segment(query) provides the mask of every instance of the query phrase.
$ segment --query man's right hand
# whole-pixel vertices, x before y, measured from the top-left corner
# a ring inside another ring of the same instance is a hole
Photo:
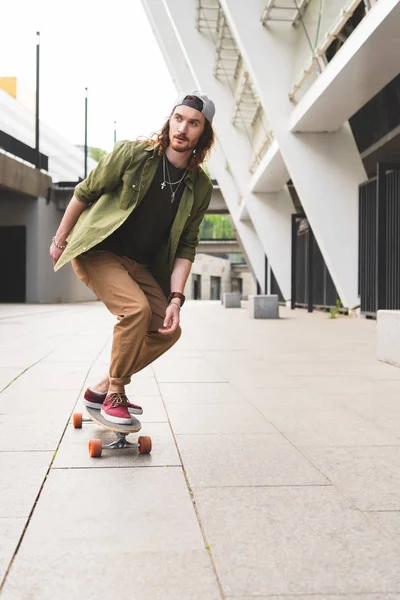
[[[64,249],[60,249],[58,248],[52,243],[50,247],[49,252],[49,253],[54,266],[55,265],[64,251]]]

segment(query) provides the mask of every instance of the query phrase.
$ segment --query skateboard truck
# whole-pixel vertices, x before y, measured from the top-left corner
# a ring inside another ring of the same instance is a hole
[[[102,446],[103,449],[117,449],[132,448],[136,448],[137,444],[132,443],[127,440],[126,438],[128,434],[124,433],[116,432],[117,439],[110,443]]]

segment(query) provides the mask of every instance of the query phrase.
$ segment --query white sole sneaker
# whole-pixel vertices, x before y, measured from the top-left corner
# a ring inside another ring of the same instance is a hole
[[[100,412],[100,413],[103,418],[107,421],[111,423],[119,424],[124,425],[128,425],[132,424],[132,419],[130,418],[117,417],[107,414],[102,408]]]

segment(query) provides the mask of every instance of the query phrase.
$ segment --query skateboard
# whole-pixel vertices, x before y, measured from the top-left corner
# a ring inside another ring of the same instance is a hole
[[[132,423],[128,425],[113,423],[105,420],[98,409],[94,409],[89,407],[84,407],[90,419],[84,419],[82,413],[73,413],[73,424],[74,428],[78,429],[82,428],[82,423],[92,421],[107,430],[113,431],[116,435],[116,439],[109,444],[103,445],[102,440],[98,439],[90,440],[88,445],[89,455],[94,458],[102,455],[102,449],[118,449],[133,448],[138,450],[139,454],[150,454],[152,447],[152,442],[150,437],[146,436],[140,436],[137,443],[131,443],[126,438],[129,433],[138,433],[142,427],[141,422],[132,415]]]

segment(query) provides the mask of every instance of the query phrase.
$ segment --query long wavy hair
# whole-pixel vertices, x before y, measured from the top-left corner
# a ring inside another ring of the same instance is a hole
[[[214,133],[211,124],[206,118],[205,123],[204,130],[189,160],[187,168],[190,172],[196,170],[208,157],[208,155],[214,143]],[[166,150],[170,143],[169,135],[170,129],[169,118],[163,126],[160,132],[154,134],[151,139],[152,143],[155,145],[159,144],[158,155],[161,156]]]

